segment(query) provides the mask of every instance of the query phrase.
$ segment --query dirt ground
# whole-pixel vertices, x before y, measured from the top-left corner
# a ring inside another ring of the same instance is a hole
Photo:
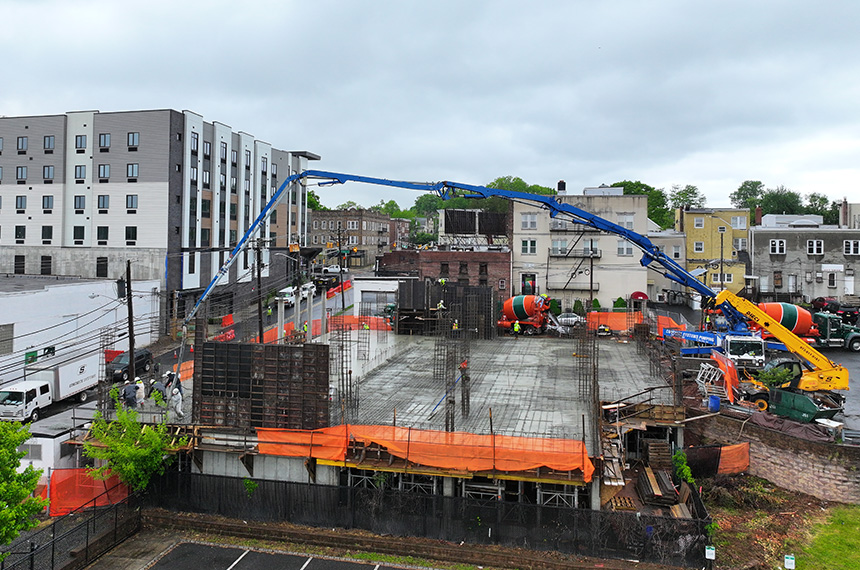
[[[808,529],[827,518],[830,509],[838,504],[824,502],[814,497],[781,489],[760,478],[742,475],[738,476],[720,476],[700,481],[703,497],[715,524],[713,543],[716,547],[716,568],[720,570],[768,570],[781,567],[784,555],[794,553],[791,548],[808,540]]]

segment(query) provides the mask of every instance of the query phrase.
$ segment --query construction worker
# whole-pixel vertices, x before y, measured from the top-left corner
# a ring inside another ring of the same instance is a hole
[[[370,330],[369,324],[365,321],[363,324],[363,330],[368,331]]]
[[[520,324],[518,320],[515,320],[513,324],[512,329],[515,337],[515,341],[517,339],[520,333]]]
[[[457,319],[455,319],[452,324],[452,331],[456,331],[459,330],[459,324]]]
[[[446,308],[442,299],[441,301],[441,298],[437,305],[436,309],[439,310],[445,310]]]
[[[307,333],[308,329],[308,322],[306,321],[304,321],[303,325],[303,329],[302,329],[305,334]]]
[[[136,408],[136,385],[131,384],[130,380],[126,380],[123,387],[122,392],[122,396],[124,404],[128,408]]]
[[[445,286],[447,281],[445,278],[440,278],[438,281],[440,285]]]

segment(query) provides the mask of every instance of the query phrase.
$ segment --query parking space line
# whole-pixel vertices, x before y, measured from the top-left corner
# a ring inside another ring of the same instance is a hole
[[[313,559],[313,557],[309,557],[300,570],[305,570],[310,563]]]
[[[245,550],[227,569],[227,570],[231,570],[248,554],[249,550]]]

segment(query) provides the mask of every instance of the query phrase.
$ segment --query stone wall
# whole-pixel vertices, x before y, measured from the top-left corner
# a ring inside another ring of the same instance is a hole
[[[700,438],[703,444],[734,444],[748,441],[750,445],[750,474],[763,478],[783,488],[809,494],[823,500],[855,504],[860,504],[860,447],[840,445],[807,441],[736,419],[721,415],[690,422],[687,429]]]

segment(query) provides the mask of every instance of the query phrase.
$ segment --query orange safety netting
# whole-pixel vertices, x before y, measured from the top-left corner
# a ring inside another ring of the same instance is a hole
[[[735,398],[735,389],[738,389],[740,384],[736,367],[734,362],[729,359],[724,355],[712,349],[711,358],[716,361],[723,375],[727,397],[730,402],[734,404]]]
[[[750,462],[750,455],[749,457],[750,447],[749,442],[739,444],[722,446],[720,452],[720,458],[718,470],[718,474],[736,474],[748,471]]]
[[[119,482],[118,477],[112,476],[105,480],[95,480],[88,474],[86,469],[58,469],[51,472],[50,481],[50,499],[49,512],[50,516],[62,516],[82,507],[104,506],[118,503],[128,497],[128,488]]]
[[[182,362],[179,366],[179,373],[181,379],[189,379],[193,376],[194,370],[194,360],[187,360],[189,361]],[[172,372],[177,372],[177,365],[175,363],[171,368]]]
[[[657,316],[658,337],[663,338],[664,336],[664,329],[687,330],[685,325],[680,325],[671,318],[666,316]]]
[[[345,461],[348,440],[383,446],[393,455],[421,466],[470,472],[478,472],[494,470],[518,472],[544,467],[559,471],[581,470],[586,483],[591,480],[594,469],[583,441],[567,439],[550,439],[423,430],[391,426],[365,425],[343,425],[315,430],[290,430],[258,428],[258,448],[262,454],[312,458],[336,461]]]
[[[628,312],[589,312],[587,315],[587,327],[591,330],[596,330],[599,325],[607,325],[612,331],[622,331],[628,329]],[[633,322],[637,324],[643,322],[642,313],[637,311],[633,313]]]
[[[374,330],[384,330],[389,331],[393,329],[385,317],[376,317],[344,315],[346,316],[332,316],[329,320],[329,330],[359,330],[364,328],[364,324],[368,325],[367,329]],[[264,344],[276,343],[278,336],[277,326],[264,332]],[[319,336],[322,332],[322,328],[320,319],[316,319],[309,323],[309,328],[313,336]],[[295,323],[291,321],[284,324],[284,336],[290,336],[295,329]],[[256,342],[259,336],[255,336],[251,342]]]

